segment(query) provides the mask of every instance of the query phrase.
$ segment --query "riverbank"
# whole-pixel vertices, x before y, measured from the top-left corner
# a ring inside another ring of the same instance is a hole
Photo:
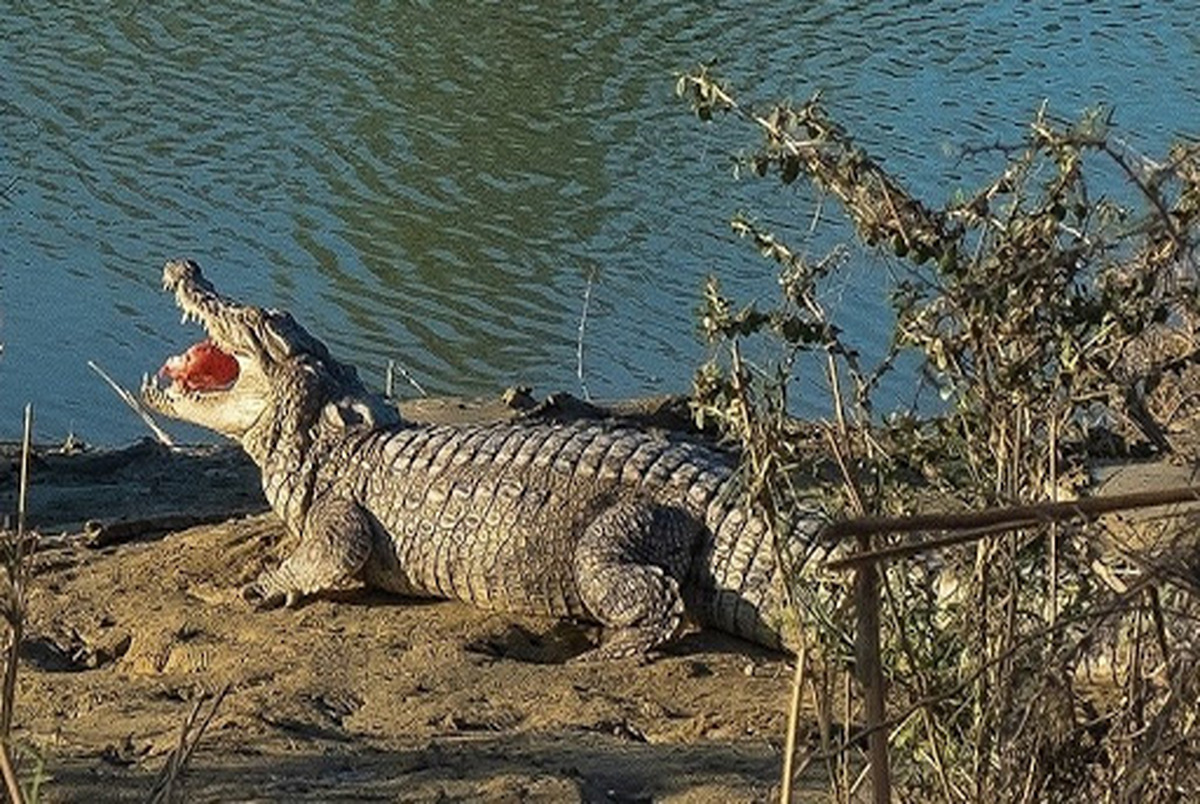
[[[15,730],[26,772],[43,762],[43,801],[144,801],[196,705],[228,689],[183,779],[192,801],[242,800],[761,801],[776,795],[792,670],[787,659],[718,633],[691,632],[651,663],[570,664],[596,637],[593,629],[504,613],[488,613],[452,602],[414,601],[351,588],[291,610],[255,612],[240,598],[240,588],[292,546],[260,493],[258,471],[235,444],[168,448],[148,440],[125,448],[42,447],[32,461],[28,522],[42,534],[33,565],[17,689]],[[563,394],[538,401],[517,389],[491,400],[432,399],[403,404],[403,415],[416,421],[491,421],[522,416],[620,418],[641,427],[688,428],[687,404],[677,398],[638,400],[597,408]],[[1090,493],[1107,495],[1188,485],[1193,473],[1185,464],[1154,462],[1097,468]],[[1105,521],[1125,551],[1147,549],[1142,536],[1164,537],[1162,522],[1184,523],[1170,532],[1192,529],[1179,507],[1124,514]],[[15,507],[20,448],[0,443],[0,507]],[[820,801],[828,785],[817,774],[804,785]]]
[[[147,441],[121,450],[38,450],[31,474],[29,522],[43,534],[33,565],[16,701],[15,733],[44,760],[43,801],[144,801],[197,700],[229,688],[184,777],[190,800],[470,800],[761,801],[771,796],[778,777],[791,670],[784,658],[717,633],[690,633],[652,663],[563,664],[589,645],[590,630],[542,619],[485,612],[452,602],[415,602],[354,589],[316,600],[296,610],[254,612],[238,592],[269,561],[288,550],[287,537],[259,493],[257,471],[234,445],[169,448]],[[500,400],[481,403],[439,400],[406,406],[406,414],[428,420],[496,418],[520,414],[538,403],[512,392]],[[0,492],[7,510],[16,483],[17,447],[0,448]],[[541,413],[585,416],[588,409],[565,397],[542,404]],[[640,404],[628,415],[662,417],[672,409],[668,400]]]

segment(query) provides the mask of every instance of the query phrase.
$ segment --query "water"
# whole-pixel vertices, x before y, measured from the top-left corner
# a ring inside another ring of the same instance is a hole
[[[771,268],[728,234],[728,217],[743,210],[802,234],[814,208],[809,193],[732,177],[729,155],[754,144],[756,133],[729,121],[702,126],[673,95],[674,74],[713,57],[743,96],[765,101],[822,90],[831,112],[914,188],[937,202],[995,169],[986,159],[962,162],[947,154],[964,145],[1012,139],[1043,98],[1065,116],[1102,102],[1111,105],[1131,147],[1159,154],[1175,134],[1200,131],[1200,8],[1196,3],[956,2],[869,2],[698,4],[650,2],[587,10],[569,4],[129,3],[11,3],[0,19],[0,191],[0,439],[18,437],[22,404],[35,403],[38,440],[59,441],[70,432],[97,443],[120,444],[142,436],[142,426],[85,365],[91,358],[128,386],[196,338],[158,287],[161,264],[173,255],[197,258],[220,289],[242,300],[288,309],[376,386],[390,357],[433,393],[487,394],[519,380],[547,390],[579,390],[576,353],[584,294],[591,283],[583,369],[589,392],[607,397],[682,390],[705,353],[694,323],[703,277],[713,272],[741,296],[768,298],[775,292]],[[869,261],[851,268],[827,298],[845,329],[878,346],[886,335],[888,315],[878,285],[880,266]]]

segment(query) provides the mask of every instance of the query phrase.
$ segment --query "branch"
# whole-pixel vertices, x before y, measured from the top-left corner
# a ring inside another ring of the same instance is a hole
[[[859,553],[826,564],[829,569],[844,569],[885,559],[906,557],[930,550],[974,541],[991,534],[1045,523],[1078,519],[1092,519],[1101,515],[1120,511],[1200,501],[1200,487],[1186,486],[1160,490],[1082,499],[1071,501],[1000,507],[970,512],[921,514],[899,517],[862,517],[834,522],[825,528],[822,538],[831,543],[849,538],[884,533],[911,533],[925,531],[959,531],[943,537],[911,544],[895,545],[868,552]]]

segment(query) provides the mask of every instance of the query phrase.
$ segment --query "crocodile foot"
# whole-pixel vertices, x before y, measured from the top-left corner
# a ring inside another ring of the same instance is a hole
[[[288,588],[280,582],[275,573],[264,571],[256,580],[244,586],[241,591],[241,595],[244,600],[258,610],[269,610],[281,607],[296,608],[300,602],[303,596],[301,592],[293,588]]]

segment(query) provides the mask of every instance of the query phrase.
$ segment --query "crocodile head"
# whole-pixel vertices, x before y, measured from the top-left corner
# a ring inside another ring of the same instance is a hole
[[[163,287],[174,294],[183,319],[200,323],[207,337],[180,355],[169,357],[157,376],[144,378],[140,396],[150,409],[171,417],[184,420],[242,441],[249,449],[251,438],[275,440],[289,433],[309,434],[315,425],[341,427],[387,423],[397,420],[395,409],[363,387],[353,367],[335,361],[322,343],[313,337],[287,313],[238,303],[217,293],[193,260],[174,260],[164,265]]]

